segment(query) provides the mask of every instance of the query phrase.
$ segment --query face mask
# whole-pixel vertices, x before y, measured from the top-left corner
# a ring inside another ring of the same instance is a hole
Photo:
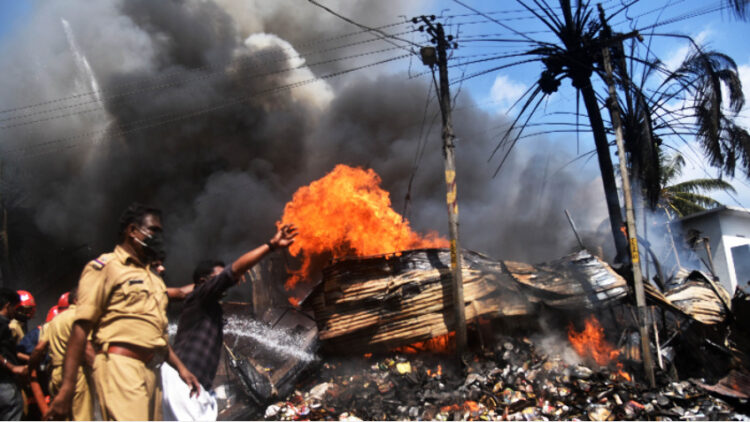
[[[141,229],[139,230],[146,236],[144,242],[136,238],[135,239],[144,249],[144,251],[150,261],[159,260],[163,261],[166,257],[166,252],[163,234],[164,233],[158,232],[151,234]]]

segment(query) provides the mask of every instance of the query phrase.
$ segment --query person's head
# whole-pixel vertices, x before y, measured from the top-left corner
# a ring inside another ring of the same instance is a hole
[[[17,292],[10,289],[4,287],[0,287],[0,315],[3,315],[9,319],[14,318],[15,314],[16,308],[20,302],[20,297]]]
[[[225,265],[222,261],[214,260],[204,260],[199,262],[195,269],[193,273],[193,281],[195,284],[199,284],[208,280],[215,276],[219,275],[224,269]]]
[[[149,263],[155,260],[162,260],[167,256],[164,248],[163,231],[161,217],[161,211],[155,208],[146,206],[138,203],[133,203],[123,213],[120,218],[118,235],[120,244],[127,246],[136,254],[138,259],[145,263]]]
[[[20,301],[16,308],[15,313],[15,318],[20,321],[27,321],[34,317],[36,309],[36,305],[35,300],[33,296],[30,292],[23,290],[18,290],[16,293],[18,294]]]
[[[59,305],[53,305],[49,310],[46,316],[45,321],[45,322],[49,322],[53,320],[60,312],[62,312],[59,307]]]
[[[67,309],[70,305],[70,292],[65,292],[59,297],[57,305],[59,309],[63,310]]]

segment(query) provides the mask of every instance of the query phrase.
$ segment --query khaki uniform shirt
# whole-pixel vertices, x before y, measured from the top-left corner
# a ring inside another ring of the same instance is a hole
[[[25,335],[22,325],[18,320],[12,319],[9,324],[9,327],[12,333],[14,339],[17,344],[22,340]]]
[[[75,311],[75,320],[83,320],[92,322],[94,327],[92,336],[94,345],[104,350],[112,343],[126,343],[150,349],[162,349],[168,345],[166,308],[168,303],[166,286],[161,278],[118,245],[112,253],[105,254],[87,264],[79,281],[77,307]]]
[[[56,367],[62,365],[75,318],[76,305],[71,305],[68,309],[59,314],[53,319],[45,325],[40,336],[39,341],[49,341],[48,349],[50,358],[51,366]]]

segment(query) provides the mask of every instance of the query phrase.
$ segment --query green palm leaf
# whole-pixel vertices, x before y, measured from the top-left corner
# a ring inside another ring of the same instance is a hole
[[[722,205],[719,201],[707,195],[706,192],[727,192],[736,193],[734,187],[728,182],[722,179],[714,179],[706,178],[689,180],[669,185],[667,183],[680,177],[685,162],[683,157],[678,153],[668,156],[661,153],[660,158],[663,166],[663,181],[664,185],[661,190],[659,202],[666,208],[670,209],[676,213],[678,217],[682,217]]]

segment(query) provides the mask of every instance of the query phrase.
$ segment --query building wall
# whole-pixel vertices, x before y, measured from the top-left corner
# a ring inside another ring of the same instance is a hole
[[[735,249],[733,254],[733,248],[750,245],[750,213],[743,213],[726,210],[682,221],[683,234],[687,234],[689,229],[695,229],[700,231],[704,237],[708,237],[715,271],[723,287],[732,295],[738,284],[744,288],[750,278],[750,274],[747,269],[750,264],[744,259],[740,262],[735,262],[733,255],[742,256],[747,256],[748,249],[743,248]],[[709,263],[704,247],[698,247],[696,253],[707,263]],[[737,279],[737,272],[741,273],[741,280]]]
[[[727,267],[734,270],[729,271],[730,288],[729,292],[733,293],[738,284],[744,287],[748,280],[748,275],[746,271],[742,271],[747,267],[747,262],[735,262],[735,254],[732,253],[732,248],[744,245],[750,245],[750,219],[746,215],[742,215],[726,213],[721,215],[720,221],[723,238],[724,253],[726,257]],[[737,273],[741,273],[740,276],[743,279],[737,279]]]
[[[712,254],[712,258],[716,259],[716,252],[722,250],[721,246],[722,242],[721,227],[718,219],[708,215],[691,219],[683,222],[681,227],[683,240],[687,236],[690,229],[694,229],[700,231],[702,236],[709,238],[709,243]],[[707,266],[701,269],[708,271],[709,260],[705,248],[701,243],[696,248],[694,252]],[[720,271],[719,264],[715,261],[714,265],[718,274]],[[721,275],[717,274],[722,280],[724,279]]]

